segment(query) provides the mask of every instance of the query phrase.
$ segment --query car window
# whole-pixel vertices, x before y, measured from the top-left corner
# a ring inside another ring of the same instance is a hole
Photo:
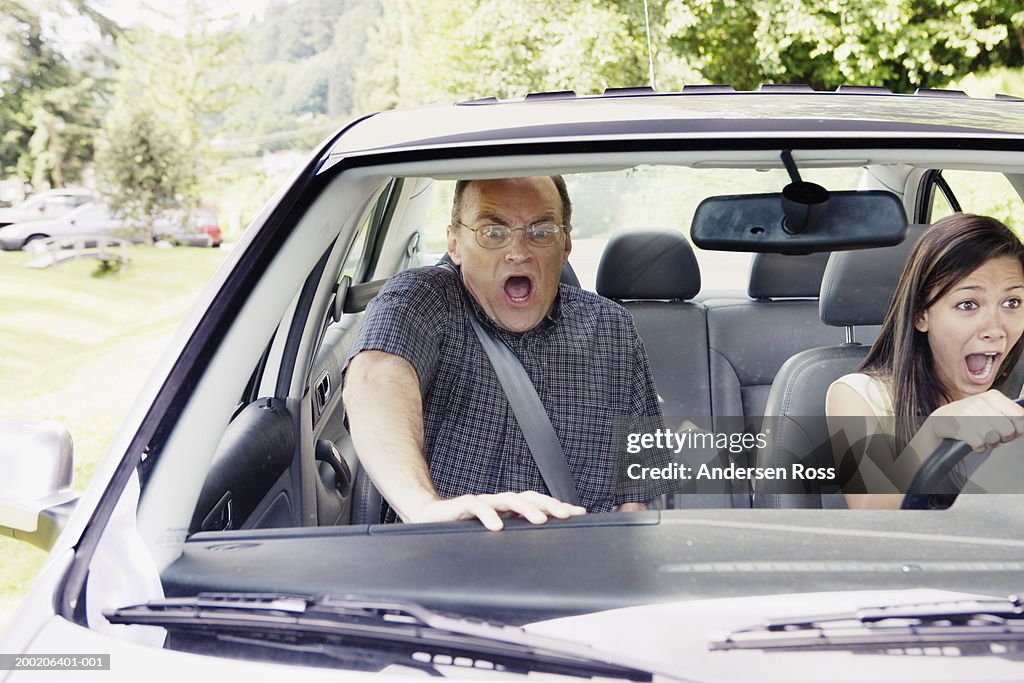
[[[351,445],[339,394],[349,349],[366,305],[384,279],[402,269],[434,264],[445,254],[455,180],[424,177],[395,177],[353,220],[353,230],[333,248],[339,251],[333,282],[352,277],[344,307],[309,308],[325,325],[318,332],[311,366],[302,381],[311,402],[315,439],[303,441],[299,447],[309,461],[316,461],[324,484],[316,496],[324,510],[322,520],[343,520],[347,523],[376,522],[371,494],[353,488],[353,483],[367,480],[359,475],[359,460]],[[584,288],[594,290],[598,267],[609,238],[619,233],[653,229],[674,232],[686,240],[697,205],[709,196],[778,192],[791,181],[784,168],[647,166],[565,175],[573,206],[573,252],[570,260]],[[653,358],[655,380],[666,414],[685,422],[696,414],[692,381],[672,356],[674,348],[705,348],[708,342],[704,329],[731,325],[729,316],[746,314],[741,308],[728,308],[746,303],[752,254],[694,249],[700,265],[703,302],[724,294],[715,315],[716,325],[692,325],[686,329],[706,336],[661,338],[656,327],[640,329]],[[721,352],[743,385],[743,411],[763,405],[774,372],[792,352],[842,341],[842,330],[820,325],[816,301],[805,300],[785,309],[789,322],[760,329],[766,352],[756,355],[743,348],[748,325],[736,323],[740,334],[735,340],[725,337]],[[277,495],[291,496],[295,493],[282,483],[290,479],[291,450],[284,448],[268,456],[278,465],[272,481],[249,490],[234,490],[232,480],[215,471],[207,481],[206,509],[193,521],[192,529],[231,529],[217,505],[228,490],[236,497],[235,523],[248,527],[295,526],[294,509],[280,516],[257,507]],[[229,462],[250,458],[248,442],[259,443],[259,428],[249,422],[267,419],[266,397],[286,393],[287,382],[258,382],[261,391],[253,391],[254,380],[243,394],[243,405],[231,406],[237,417],[224,438],[225,450],[217,457]],[[859,164],[844,167],[801,168],[803,178],[832,190],[855,190],[863,185],[866,170]],[[284,342],[284,336],[275,353],[263,354],[253,377],[258,377],[266,363],[275,368],[298,341]],[[350,472],[322,452],[324,443],[338,448]],[[279,330],[295,334],[297,324],[283,320]],[[799,294],[765,295],[814,299],[807,289]],[[788,325],[804,329],[794,340]],[[307,302],[298,301],[295,311],[302,311]]]
[[[993,216],[1018,231],[1022,230],[1021,220],[1024,210],[1024,202],[1005,174],[996,172],[953,170],[946,169],[940,174],[947,187],[938,186],[933,193],[931,212],[931,223],[953,213],[954,209],[946,192],[950,193],[963,212]]]
[[[366,245],[369,233],[373,223],[373,212],[366,216],[352,244],[349,248],[347,256],[341,273],[341,277],[348,277],[357,282],[357,278],[362,275],[362,270],[364,265]]]
[[[108,207],[101,205],[96,205],[85,209],[75,217],[76,219],[88,221],[92,220],[105,220],[110,218],[110,213]]]
[[[573,204],[572,234],[573,248],[570,263],[585,289],[594,290],[600,257],[608,240],[615,233],[638,230],[675,230],[688,237],[694,212],[702,200],[709,196],[761,192],[779,192],[790,180],[784,170],[693,168],[670,166],[642,166],[618,171],[566,174],[566,181]],[[445,252],[447,243],[445,230],[450,221],[454,181],[444,180],[431,183],[423,214],[417,216],[423,234],[418,265],[433,265]],[[721,290],[745,290],[751,254],[694,249],[701,268],[702,292]],[[820,184],[831,190],[849,190],[858,188],[864,172],[860,167],[841,168],[810,168],[802,172],[803,179]]]
[[[78,197],[71,195],[59,195],[47,199],[45,203],[45,210],[49,212],[69,209],[79,204]]]

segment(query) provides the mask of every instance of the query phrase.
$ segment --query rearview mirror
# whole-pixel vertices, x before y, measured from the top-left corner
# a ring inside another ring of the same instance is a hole
[[[792,193],[788,187],[783,193],[708,197],[697,206],[691,228],[691,237],[694,244],[703,249],[715,250],[799,254],[894,245],[903,241],[908,224],[901,201],[891,192],[880,190],[827,192],[824,197],[809,193]]]
[[[50,421],[0,420],[0,470],[4,475],[0,482],[0,533],[29,542],[45,550],[50,550],[80,495],[71,489],[73,473],[73,448],[70,434],[62,424]]]

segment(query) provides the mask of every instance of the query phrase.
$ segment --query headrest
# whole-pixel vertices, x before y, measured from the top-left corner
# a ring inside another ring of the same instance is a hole
[[[566,262],[563,267],[560,277],[560,283],[580,288],[581,284],[574,270],[569,262]]]
[[[755,299],[788,298],[818,298],[824,271],[829,259],[829,252],[822,252],[803,255],[792,255],[768,253],[756,253],[752,259],[748,287],[748,296]]]
[[[928,226],[924,225],[910,225],[905,240],[896,246],[836,252],[831,255],[825,270],[819,300],[819,312],[822,321],[829,325],[840,326],[880,325],[883,321],[892,299],[906,260],[913,246]]]
[[[699,292],[701,284],[699,266],[690,244],[682,233],[674,231],[646,230],[620,233],[613,236],[606,246],[601,258],[596,277],[596,288],[598,293],[607,298],[625,300],[641,300],[690,299]]]

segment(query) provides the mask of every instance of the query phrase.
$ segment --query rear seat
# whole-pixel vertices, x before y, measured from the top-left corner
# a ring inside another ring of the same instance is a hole
[[[752,260],[748,288],[748,299],[710,299],[705,302],[708,328],[712,413],[716,418],[740,416],[747,418],[747,431],[756,431],[775,375],[784,362],[795,353],[811,347],[843,343],[843,332],[821,322],[818,312],[818,293],[829,253],[805,255],[757,254]]]
[[[761,427],[761,419],[773,379],[778,370],[792,354],[812,346],[842,342],[842,333],[820,322],[817,298],[828,253],[804,255],[756,254],[751,262],[747,298],[712,298],[704,301],[707,319],[712,410],[715,431],[729,433],[740,431],[755,435]],[[752,490],[747,480],[732,480],[733,506],[751,507]],[[746,467],[753,463],[754,449],[731,455],[735,465]]]
[[[844,343],[844,330],[821,323],[817,298],[829,254],[793,255],[757,254],[752,261],[747,298],[715,297],[702,302],[693,301],[701,286],[699,267],[688,240],[679,232],[647,230],[616,234],[609,241],[597,270],[597,293],[619,302],[630,311],[646,347],[665,418],[688,419],[704,429],[730,432],[740,427],[754,435],[760,428],[769,392],[777,371],[791,356],[809,348]],[[752,493],[744,480],[737,480],[731,492],[676,495],[670,503],[672,507],[750,507]],[[753,465],[753,451],[732,456],[739,467]]]
[[[605,248],[597,271],[596,288],[599,294],[619,302],[630,311],[647,351],[667,426],[676,429],[684,418],[704,430],[711,430],[711,394],[706,313],[702,304],[691,301],[701,287],[699,266],[688,241],[682,234],[674,231],[635,231],[614,235]],[[747,500],[734,498],[730,491],[676,494],[664,503],[669,507],[704,508],[734,507],[737,503],[749,507]]]

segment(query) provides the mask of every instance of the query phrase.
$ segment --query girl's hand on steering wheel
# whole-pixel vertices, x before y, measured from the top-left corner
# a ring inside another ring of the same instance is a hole
[[[946,404],[934,411],[925,424],[938,438],[959,440],[968,444],[975,452],[983,452],[988,449],[1013,440],[1024,434],[1024,408],[997,390],[990,390],[983,393]]]

